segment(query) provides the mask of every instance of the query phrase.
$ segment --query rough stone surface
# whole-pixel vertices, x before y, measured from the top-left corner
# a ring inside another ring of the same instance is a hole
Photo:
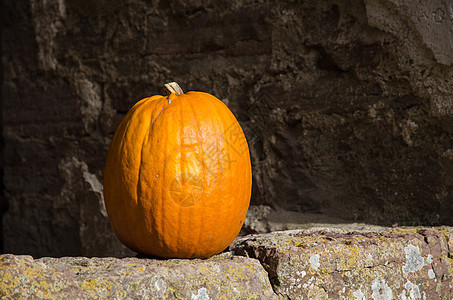
[[[453,227],[428,228],[418,227],[396,228],[362,227],[358,224],[351,224],[341,229],[329,227],[277,232],[268,234],[250,235],[236,239],[229,251],[205,260],[160,260],[145,258],[99,258],[71,257],[34,259],[30,256],[0,255],[0,299],[22,298],[58,299],[205,299],[385,299],[451,299],[453,295]]]
[[[453,295],[453,228],[396,228],[392,229],[364,228],[354,230],[327,228],[322,229],[316,228],[248,236],[238,239],[230,248],[236,254],[258,259],[267,271],[276,294],[292,299],[450,299]]]
[[[141,258],[87,258],[83,257],[43,258],[35,260],[30,256],[22,256],[6,255],[0,256],[0,296],[3,300],[19,297],[25,298],[54,299],[192,299],[197,300],[220,299],[277,299],[270,284],[267,274],[257,260],[231,255],[227,253],[205,260],[157,260]]]
[[[237,116],[247,135],[253,163],[254,181],[252,203],[257,209],[245,232],[260,232],[278,228],[294,228],[305,223],[340,223],[352,221],[383,225],[442,225],[453,225],[453,80],[452,19],[453,1],[368,0],[288,1],[159,1],[129,0],[97,1],[61,0],[57,1],[20,0],[3,2],[2,53],[3,87],[4,183],[8,209],[3,219],[4,252],[39,256],[84,255],[88,256],[131,255],[112,234],[105,216],[101,188],[106,150],[116,127],[129,108],[139,99],[159,92],[165,82],[176,80],[186,90],[204,90],[224,100]],[[292,224],[284,225],[287,216]]]

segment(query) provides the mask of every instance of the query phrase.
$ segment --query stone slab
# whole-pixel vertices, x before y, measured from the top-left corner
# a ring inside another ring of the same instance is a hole
[[[43,258],[34,260],[31,256],[24,256],[4,255],[0,256],[0,299],[6,299],[111,299],[195,299],[199,300],[216,299],[270,299],[277,298],[272,289],[267,274],[257,260],[224,253],[207,260],[162,260],[142,258],[89,258],[81,257]]]
[[[238,239],[231,247],[233,253],[259,259],[269,274],[270,279],[277,294],[292,299],[450,299],[453,295],[453,229],[445,227],[437,228],[412,228],[380,229],[373,228],[353,231],[335,228],[296,230],[249,236]]]

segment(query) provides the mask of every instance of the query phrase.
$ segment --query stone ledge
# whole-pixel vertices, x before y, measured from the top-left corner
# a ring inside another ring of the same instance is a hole
[[[275,292],[279,295],[284,295],[290,298],[307,299],[452,299],[453,293],[453,229],[448,227],[428,228],[414,227],[387,229],[370,228],[363,230],[349,231],[345,229],[331,228],[286,231],[245,237],[237,240],[231,247],[233,254],[259,259],[268,273]]]
[[[101,298],[196,299],[444,299],[450,299],[453,295],[453,228],[446,227],[430,228],[414,227],[389,229],[374,227],[350,230],[326,227],[251,235],[239,238],[230,246],[230,251],[205,260],[163,260],[143,258],[90,258],[80,257],[46,258],[34,259],[30,256],[19,256],[8,254],[0,256],[0,298],[58,298],[85,299]]]
[[[208,299],[271,299],[274,295],[266,273],[257,260],[238,256],[233,256],[229,253],[225,253],[206,260],[162,260],[142,258],[89,258],[81,257],[43,258],[34,260],[31,256],[24,256],[4,255],[0,257],[0,298],[22,298],[81,299]]]

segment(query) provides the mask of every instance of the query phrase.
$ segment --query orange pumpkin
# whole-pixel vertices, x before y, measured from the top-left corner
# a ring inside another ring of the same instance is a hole
[[[165,84],[168,96],[159,95],[143,99],[135,104],[120,124],[109,147],[104,174],[104,199],[110,223],[116,235],[127,246],[138,253],[168,258],[205,258],[218,253],[225,249],[234,239],[242,227],[250,201],[252,177],[249,151],[245,137],[239,123],[225,104],[212,95],[202,92],[188,92],[184,94],[176,83]]]

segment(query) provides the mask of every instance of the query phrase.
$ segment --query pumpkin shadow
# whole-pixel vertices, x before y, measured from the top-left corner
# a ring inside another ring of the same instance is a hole
[[[137,258],[141,259],[145,259],[162,260],[168,260],[168,258],[158,257],[159,256],[148,255],[140,253],[138,253],[134,256]]]

